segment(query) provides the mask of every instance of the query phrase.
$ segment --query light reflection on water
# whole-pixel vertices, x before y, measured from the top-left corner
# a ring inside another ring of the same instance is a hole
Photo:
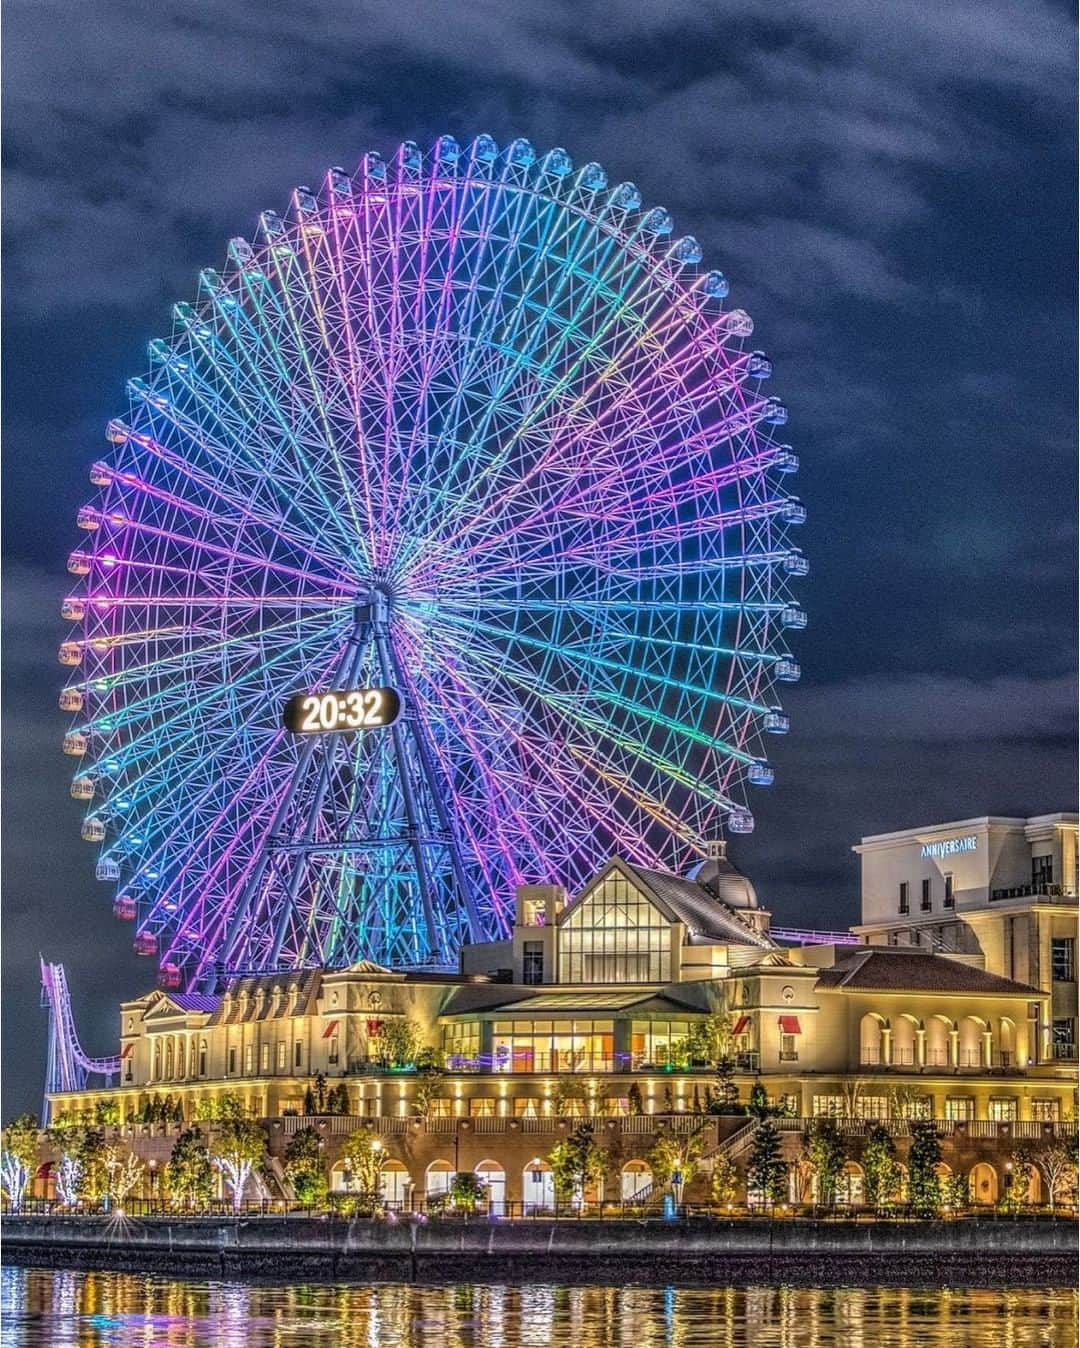
[[[518,1286],[476,1284],[430,1287],[403,1284],[256,1286],[127,1274],[3,1268],[1,1345],[5,1348],[377,1348],[533,1348],[565,1344],[577,1348],[847,1348],[1059,1348],[1076,1344],[1076,1295],[1068,1289],[969,1290],[870,1288],[689,1288]]]

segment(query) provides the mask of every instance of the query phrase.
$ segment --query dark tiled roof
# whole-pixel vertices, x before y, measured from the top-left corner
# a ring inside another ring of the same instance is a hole
[[[720,901],[701,885],[691,880],[665,873],[627,864],[626,869],[638,877],[660,902],[661,907],[667,907],[669,920],[682,922],[693,932],[723,942],[771,948],[772,942],[752,929],[737,916],[735,911]]]
[[[217,1008],[220,999],[215,995],[192,993],[169,993],[169,999],[184,1011],[191,1012],[211,1013]]]
[[[871,989],[885,991],[918,991],[1023,996],[1040,995],[1039,990],[1028,985],[1013,981],[946,957],[923,952],[869,946],[847,956],[822,972],[815,983],[815,988]]]

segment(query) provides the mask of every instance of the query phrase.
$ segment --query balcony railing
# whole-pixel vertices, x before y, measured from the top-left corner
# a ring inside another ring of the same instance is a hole
[[[983,1071],[992,1069],[1021,1070],[1024,1065],[1020,1063],[1015,1053],[1010,1050],[994,1050],[986,1062],[981,1050],[960,1050],[957,1055],[957,1062],[953,1063],[947,1050],[935,1049],[926,1050],[924,1063],[918,1062],[913,1048],[893,1048],[887,1058],[878,1049],[864,1048],[860,1051],[860,1065],[864,1067],[929,1069],[973,1071]],[[1076,1057],[1075,1047],[1071,1056]]]
[[[1076,888],[1069,886],[1044,882],[1035,882],[1023,885],[996,889],[991,892],[991,900],[1003,900],[1032,897],[1048,900],[1052,902],[1076,902],[1078,897]]]

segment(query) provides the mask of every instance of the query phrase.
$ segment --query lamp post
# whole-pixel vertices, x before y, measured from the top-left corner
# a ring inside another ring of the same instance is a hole
[[[677,1168],[672,1172],[671,1183],[677,1213],[681,1207],[684,1180],[682,1170]]]
[[[157,1174],[157,1162],[156,1158],[152,1158],[149,1162],[149,1170],[150,1198],[152,1203],[155,1197],[155,1189]]]

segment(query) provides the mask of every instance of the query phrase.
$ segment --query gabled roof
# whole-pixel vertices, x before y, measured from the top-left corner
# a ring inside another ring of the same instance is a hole
[[[956,960],[922,951],[873,946],[861,948],[821,972],[815,984],[816,989],[903,991],[918,991],[1027,997],[1042,995],[1037,988],[995,975]]]
[[[668,919],[684,923],[692,934],[719,942],[772,948],[774,942],[756,931],[731,908],[712,894],[702,885],[692,880],[626,863],[622,863],[631,876],[637,878]]]
[[[147,999],[147,1004],[143,1016],[144,1020],[156,1017],[162,1019],[179,1014],[211,1014],[216,1008],[220,999],[216,996],[190,993],[167,992],[159,990],[155,993],[151,993]]]

